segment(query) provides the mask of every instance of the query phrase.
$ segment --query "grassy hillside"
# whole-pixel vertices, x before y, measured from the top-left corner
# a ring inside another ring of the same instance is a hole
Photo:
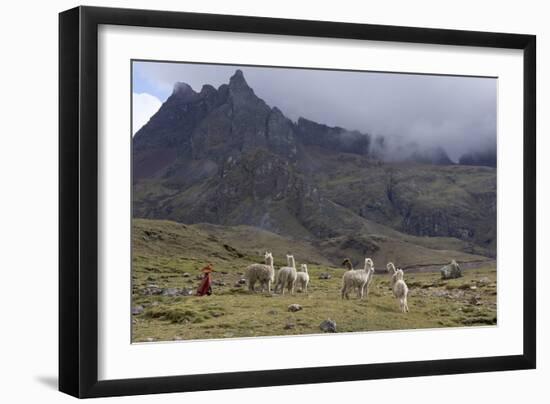
[[[329,318],[336,321],[338,332],[496,324],[496,269],[489,260],[476,269],[468,270],[465,277],[457,280],[441,281],[438,273],[406,273],[406,280],[410,288],[409,306],[411,310],[408,314],[399,313],[397,303],[390,293],[388,275],[376,274],[367,301],[358,301],[354,295],[350,301],[340,301],[339,292],[343,270],[334,265],[329,258],[332,253],[331,246],[286,239],[275,234],[247,226],[227,227],[201,224],[186,225],[173,222],[135,219],[133,231],[133,288],[132,305],[136,310],[133,320],[133,341],[243,337],[250,336],[319,333],[319,323]],[[261,255],[267,247],[274,252],[276,267],[286,264],[283,256],[289,251],[295,255],[298,264],[307,261],[311,280],[309,294],[299,293],[293,296],[256,293],[250,295],[245,285],[238,284],[248,264],[261,261]],[[414,264],[446,262],[449,255],[463,261],[477,261],[480,257],[457,252],[437,250],[393,240],[380,241],[381,250],[374,258],[377,269],[385,265],[384,257],[404,255],[412,257],[402,260]],[[214,295],[206,297],[189,296],[198,286],[200,275],[199,270],[208,262],[212,262],[217,272],[213,273]],[[288,305],[298,303],[304,308],[296,313],[287,312]],[[319,274],[330,274],[331,279],[319,279]]]

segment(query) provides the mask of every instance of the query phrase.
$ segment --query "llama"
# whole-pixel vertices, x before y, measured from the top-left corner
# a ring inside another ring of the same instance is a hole
[[[301,291],[305,292],[307,295],[308,291],[307,290],[309,282],[309,276],[307,266],[306,264],[301,264],[301,269],[297,273],[296,283],[300,286]]]
[[[285,287],[293,296],[296,281],[297,277],[297,273],[295,265],[295,261],[293,255],[287,255],[288,266],[280,268],[277,274],[276,281],[275,291],[280,290],[283,296]]]
[[[248,283],[249,291],[255,292],[255,286],[256,282],[260,283],[262,292],[266,290],[270,293],[271,291],[271,286],[274,281],[274,275],[275,273],[273,263],[273,258],[272,253],[266,251],[264,256],[265,264],[252,264],[246,268],[246,276]]]
[[[391,276],[391,288],[394,295],[398,301],[400,307],[400,311],[404,313],[409,311],[407,300],[408,292],[408,287],[404,280],[404,273],[402,269],[396,269],[395,265],[391,261],[386,267]]]
[[[460,267],[454,259],[453,259],[450,264],[445,266],[440,269],[441,277],[443,279],[452,279],[462,277],[462,271]]]
[[[392,290],[397,280],[397,273],[398,271],[402,271],[401,269],[397,269],[393,263],[391,262],[390,262],[386,265],[387,271],[391,277],[390,285]]]
[[[346,267],[348,270],[352,270],[354,269],[353,266],[352,262],[347,258],[342,262],[342,265]]]
[[[341,298],[349,299],[349,293],[353,288],[357,288],[358,298],[362,300],[365,295],[365,290],[374,272],[374,268],[373,261],[369,258],[365,258],[365,265],[363,270],[355,270],[352,265],[349,259],[344,260],[343,265],[347,266],[348,270],[343,274],[342,281]]]

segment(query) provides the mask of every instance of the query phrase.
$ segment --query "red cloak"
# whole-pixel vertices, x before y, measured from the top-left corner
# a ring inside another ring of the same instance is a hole
[[[201,296],[208,295],[212,294],[211,282],[212,282],[211,276],[211,272],[213,272],[213,270],[210,264],[209,265],[203,268],[202,271],[204,275],[198,288],[196,294],[197,296]]]

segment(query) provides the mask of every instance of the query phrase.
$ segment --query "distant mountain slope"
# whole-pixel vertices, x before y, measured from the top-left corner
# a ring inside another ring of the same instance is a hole
[[[322,244],[336,256],[338,248],[359,255],[371,249],[374,254],[383,243],[407,243],[402,250],[411,245],[438,250],[448,250],[449,238],[454,238],[453,248],[467,253],[494,256],[496,249],[496,173],[494,169],[448,165],[444,151],[436,149],[425,156],[420,154],[406,163],[388,163],[376,159],[369,134],[323,125],[301,118],[295,124],[279,110],[268,106],[247,84],[242,73],[238,70],[228,84],[218,87],[204,86],[198,94],[185,83],[177,83],[172,94],[146,125],[135,134],[133,149],[133,214],[137,218],[167,219],[185,223],[208,223],[232,227],[242,225],[259,228],[296,240],[302,240],[318,247]]]
[[[459,160],[459,164],[463,165],[478,166],[484,166],[496,168],[497,160],[497,156],[496,149],[491,148],[484,150],[472,151],[461,156]]]
[[[284,256],[292,251],[298,263],[302,262],[340,268],[343,257],[350,257],[357,265],[361,265],[365,254],[373,258],[378,270],[384,272],[384,263],[390,260],[405,268],[434,264],[447,264],[450,256],[461,262],[473,262],[488,261],[486,257],[465,253],[451,249],[440,250],[419,246],[404,241],[380,237],[373,238],[376,250],[362,251],[357,246],[365,247],[365,240],[359,241],[351,239],[332,239],[321,242],[313,242],[297,239],[290,239],[255,227],[245,226],[224,226],[205,224],[186,225],[170,221],[158,220],[134,219],[132,236],[135,256],[140,255],[157,256],[164,255],[183,256],[201,263],[210,261],[221,262],[238,261],[243,263],[243,269],[247,262],[261,262],[265,249],[273,252],[277,266],[287,265]]]

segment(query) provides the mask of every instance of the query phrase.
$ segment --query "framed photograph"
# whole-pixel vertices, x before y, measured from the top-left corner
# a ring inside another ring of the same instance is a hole
[[[60,256],[59,389],[78,398],[479,372],[534,368],[536,363],[535,122],[535,36],[527,35],[172,12],[80,7],[60,13],[60,133]]]

